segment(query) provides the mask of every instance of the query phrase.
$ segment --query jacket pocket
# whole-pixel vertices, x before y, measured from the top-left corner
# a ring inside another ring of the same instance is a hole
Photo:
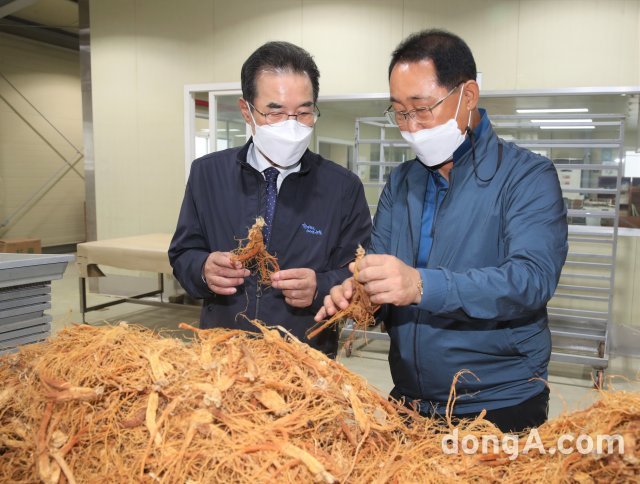
[[[540,376],[546,373],[549,360],[551,353],[551,338],[550,331],[547,324],[541,323],[533,323],[526,325],[517,327],[509,328],[509,337],[512,348],[521,356],[523,361],[534,376]]]

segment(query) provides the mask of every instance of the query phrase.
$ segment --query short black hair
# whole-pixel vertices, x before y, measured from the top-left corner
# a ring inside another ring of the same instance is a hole
[[[311,55],[304,49],[288,42],[280,41],[272,41],[264,44],[251,54],[244,63],[241,70],[241,85],[243,98],[253,104],[257,93],[256,81],[260,73],[265,71],[276,72],[289,72],[303,74],[307,74],[311,82],[313,90],[313,101],[316,102],[319,94],[319,81],[320,73]]]
[[[462,82],[476,79],[477,73],[474,57],[468,45],[459,37],[447,31],[438,29],[429,29],[412,34],[400,43],[393,53],[389,67],[389,79],[395,64],[402,62],[417,62],[428,59],[432,61],[436,70],[438,84],[448,89],[452,89]]]

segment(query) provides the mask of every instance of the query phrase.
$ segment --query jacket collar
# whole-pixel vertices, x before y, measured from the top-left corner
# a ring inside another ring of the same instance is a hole
[[[487,128],[490,128],[490,123],[485,109],[478,108],[481,118],[478,124],[473,131],[474,140],[477,140],[482,137],[483,133],[487,131]],[[453,155],[454,163],[458,161],[463,155],[469,151],[472,147],[470,138],[467,134],[464,141],[456,150]]]
[[[451,172],[466,172],[474,169],[474,149],[475,151],[475,160],[477,175],[483,178],[490,178],[495,174],[497,169],[498,147],[499,140],[491,125],[488,115],[484,109],[480,109],[481,115],[481,121],[474,131],[473,147],[468,135],[464,143],[457,150],[454,155],[454,165]]]

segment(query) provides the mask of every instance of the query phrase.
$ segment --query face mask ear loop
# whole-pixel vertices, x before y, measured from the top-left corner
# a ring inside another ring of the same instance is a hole
[[[248,111],[251,118],[253,122],[252,131],[252,135],[253,133],[253,131],[256,130],[258,125],[257,124],[255,118],[252,113],[252,109],[249,103],[245,100],[245,102],[247,105]]]
[[[474,142],[473,138],[474,134],[470,126],[472,111],[470,111],[469,114],[468,123],[465,132],[468,135],[471,142],[474,156],[474,160],[475,158],[475,153]]]
[[[472,156],[474,168],[474,172],[476,176],[477,177],[478,177],[476,167],[475,145],[474,139],[474,135],[473,131],[470,126],[471,118],[472,111],[469,112],[469,117],[467,126],[465,131],[466,133],[469,137],[471,143],[472,151]]]
[[[457,117],[459,113],[459,109],[461,105],[462,96],[464,91],[464,87],[462,87],[457,106],[456,113],[454,117],[457,123]]]

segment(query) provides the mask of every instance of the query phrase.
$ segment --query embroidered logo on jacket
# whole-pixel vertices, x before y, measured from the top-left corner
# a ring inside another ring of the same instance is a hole
[[[309,225],[305,223],[304,222],[301,226],[305,232],[314,235],[322,236],[323,235],[322,230],[316,228],[311,225]]]

